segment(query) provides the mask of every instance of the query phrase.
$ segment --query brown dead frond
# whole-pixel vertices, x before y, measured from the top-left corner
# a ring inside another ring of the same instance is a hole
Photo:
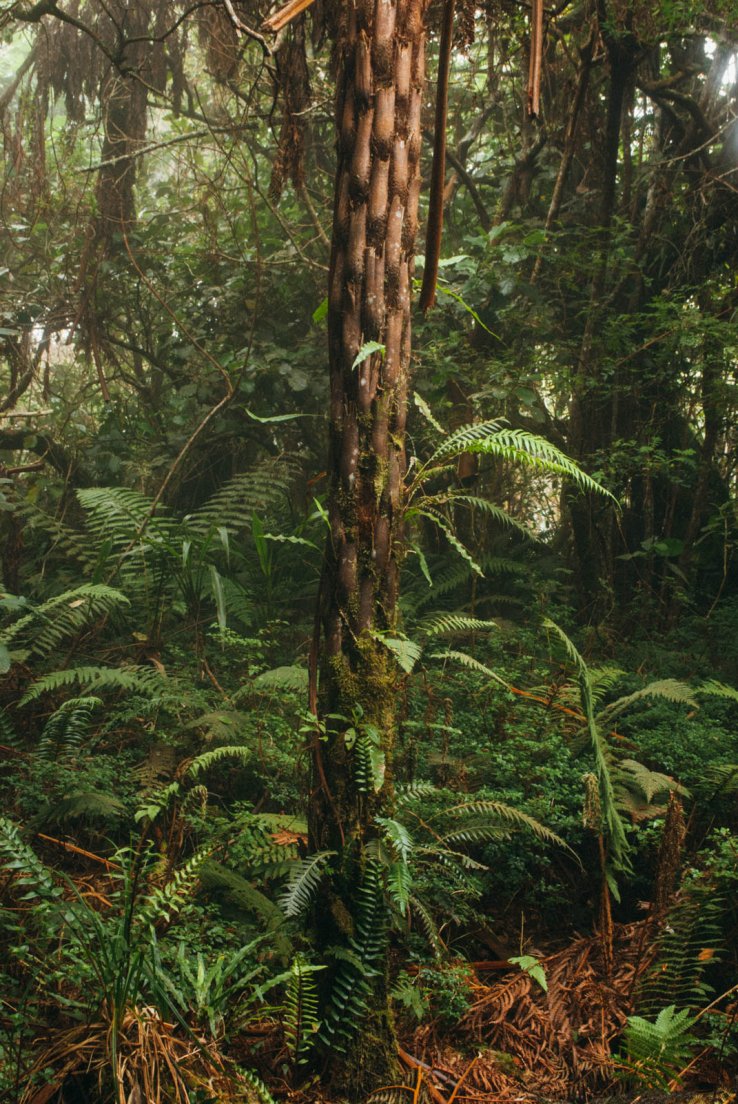
[[[490,984],[475,982],[475,1001],[459,1027],[468,1044],[470,1036],[478,1048],[477,1058],[470,1068],[469,1058],[438,1042],[432,1027],[425,1026],[416,1031],[411,1050],[435,1070],[445,1072],[451,1084],[462,1083],[454,1100],[463,1102],[487,1097],[526,1104],[542,1097],[563,1099],[586,1098],[604,1088],[614,1080],[613,1046],[632,1010],[632,998],[637,981],[653,957],[650,920],[614,927],[614,964],[609,976],[599,935],[578,939],[567,948],[540,960],[547,978],[547,993],[526,971],[514,971]]]

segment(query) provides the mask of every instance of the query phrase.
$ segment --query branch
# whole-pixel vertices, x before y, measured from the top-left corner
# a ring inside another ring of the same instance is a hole
[[[13,430],[0,430],[0,451],[16,452],[21,451],[32,452],[39,456],[42,462],[48,461],[55,470],[66,479],[78,486],[87,486],[94,482],[83,471],[76,460],[67,452],[65,448],[47,434],[28,428]]]

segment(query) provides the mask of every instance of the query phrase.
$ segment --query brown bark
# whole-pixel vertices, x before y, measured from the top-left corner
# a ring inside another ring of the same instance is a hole
[[[315,746],[310,825],[312,847],[337,851],[330,889],[320,900],[318,922],[322,942],[345,942],[355,931],[358,895],[365,882],[367,843],[375,832],[375,815],[391,805],[391,762],[400,671],[380,634],[396,628],[399,566],[402,548],[405,469],[405,428],[411,341],[410,304],[420,185],[421,108],[425,66],[425,20],[427,0],[351,0],[341,6],[336,113],[338,158],[329,282],[330,458],[329,536],[321,590],[319,621],[323,639],[318,706],[328,732]],[[341,1086],[355,1098],[393,1072],[396,1059],[382,963],[376,962],[377,973],[367,1019],[361,1026],[363,1042],[356,1042],[338,1074]],[[357,750],[344,735],[352,723],[361,736],[371,727],[387,765],[386,776],[362,784],[357,769]],[[385,346],[355,366],[360,349],[370,341]]]
[[[390,653],[371,634],[395,628],[402,527],[406,409],[411,340],[410,297],[418,216],[421,95],[424,77],[426,0],[376,0],[376,4],[355,2],[342,6],[337,104],[338,158],[329,287],[330,444],[330,532],[323,597],[324,658],[321,674],[321,701],[326,712],[348,712],[361,703],[366,718],[381,726],[387,740],[391,740],[394,668]],[[316,845],[334,846],[349,835],[361,837],[366,818],[356,794],[347,797],[342,825],[325,808],[315,824]],[[342,789],[345,766],[341,735],[332,738],[326,757],[327,780]],[[353,367],[362,346],[371,340],[385,346]]]

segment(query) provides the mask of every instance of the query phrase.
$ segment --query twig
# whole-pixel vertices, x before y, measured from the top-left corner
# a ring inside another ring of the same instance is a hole
[[[291,22],[300,14],[312,5],[315,0],[289,0],[289,2],[279,9],[277,13],[265,20],[262,25],[265,30],[272,33],[277,33],[284,27]]]
[[[113,862],[75,845],[43,833],[37,833],[38,838],[61,847],[66,850],[84,857],[103,865],[109,870],[121,870],[120,866]]]

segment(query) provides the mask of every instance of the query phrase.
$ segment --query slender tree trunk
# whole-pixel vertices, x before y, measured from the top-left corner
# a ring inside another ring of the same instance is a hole
[[[314,789],[310,813],[311,842],[315,849],[336,851],[330,888],[320,901],[320,938],[323,943],[365,940],[367,965],[373,973],[365,1024],[351,1024],[363,1034],[345,1063],[351,1072],[342,1079],[357,1094],[383,1078],[394,1065],[394,1039],[387,1004],[383,954],[377,953],[383,903],[367,846],[376,832],[375,816],[391,807],[391,759],[395,733],[400,670],[381,636],[396,629],[399,566],[402,550],[406,410],[411,341],[410,305],[420,185],[421,105],[425,66],[425,20],[427,0],[349,0],[341,6],[338,46],[337,121],[338,157],[329,286],[330,448],[330,531],[318,613],[323,636],[318,707],[327,731],[314,750]],[[341,984],[352,991],[361,979],[341,975],[340,963],[326,1002],[335,1006]],[[377,930],[366,939],[367,907],[376,911]],[[383,346],[355,364],[369,341]]]

